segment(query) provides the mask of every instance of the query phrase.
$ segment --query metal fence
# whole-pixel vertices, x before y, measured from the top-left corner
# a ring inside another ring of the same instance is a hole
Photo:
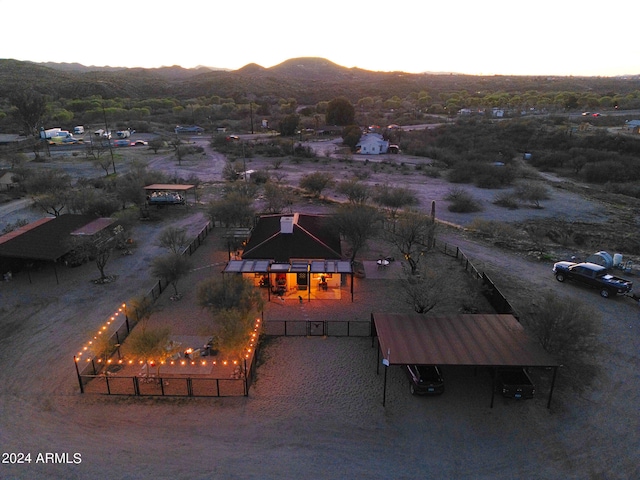
[[[434,242],[434,246],[441,248],[444,254],[451,256],[459,260],[464,266],[465,271],[469,272],[475,279],[482,281],[482,292],[497,313],[502,314],[511,314],[517,319],[519,316],[517,312],[491,279],[485,272],[479,272],[477,268],[473,265],[469,259],[459,248],[443,243],[439,245]]]
[[[301,320],[268,320],[263,323],[263,333],[268,336],[316,336],[357,337],[370,337],[372,332],[371,321],[353,321],[327,320],[323,321]]]
[[[258,350],[254,350],[249,362],[244,365],[244,373],[235,378],[225,378],[169,376],[151,376],[147,377],[133,376],[124,376],[104,374],[77,374],[82,393],[109,395],[142,396],[160,396],[171,397],[175,396],[194,397],[214,397],[247,396],[256,372]]]
[[[79,359],[74,356],[74,362],[81,392],[84,393],[89,382],[95,383],[97,388],[91,388],[92,393],[132,395],[175,395],[196,396],[225,396],[227,391],[238,391],[238,387],[224,387],[228,384],[243,383],[247,389],[250,382],[244,380],[230,379],[206,379],[215,381],[216,388],[202,388],[208,382],[200,382],[204,379],[174,378],[154,379],[156,388],[151,388],[142,377],[126,377],[110,376],[101,373],[104,363],[97,365],[94,358],[86,359],[80,364]],[[129,316],[125,305],[123,312],[124,321],[116,329],[109,340],[113,346],[112,356],[116,353],[136,324],[137,315]],[[208,222],[198,234],[183,251],[182,255],[192,255],[203,242],[213,228],[212,222]],[[169,285],[166,279],[160,279],[143,297],[155,302]],[[169,385],[180,385],[182,386],[163,389],[164,381]],[[209,392],[209,394],[201,395],[200,392]],[[183,392],[182,394],[176,393],[164,393],[169,392]],[[252,357],[251,367],[255,364]],[[103,384],[103,388],[99,388],[101,383]],[[251,379],[250,374],[246,380]],[[153,391],[157,393],[144,393]]]

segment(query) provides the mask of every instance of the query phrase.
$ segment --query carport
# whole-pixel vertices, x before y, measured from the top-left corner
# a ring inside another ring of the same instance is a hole
[[[72,250],[71,236],[92,236],[113,224],[115,220],[108,218],[97,218],[92,215],[78,215],[69,214],[56,217],[46,217],[19,228],[0,237],[0,264],[4,262],[18,261],[22,263],[28,263],[36,261],[52,262],[57,283],[59,283],[56,265],[61,258]],[[31,277],[30,268],[26,269],[31,283]]]
[[[198,203],[197,202],[196,194],[195,185],[185,184],[152,184],[144,187],[144,190],[149,194],[156,192],[172,192],[179,193],[184,195],[186,200],[186,195],[189,190],[193,190],[194,194],[194,202]]]
[[[528,367],[553,368],[553,375],[547,403],[549,409],[559,365],[537,342],[527,335],[522,326],[512,315],[490,314],[469,314],[434,316],[428,316],[416,314],[397,314],[375,313],[372,317],[372,335],[378,338],[379,347],[378,351],[377,374],[381,363],[385,366],[383,401],[383,407],[386,402],[386,380],[387,368],[392,365],[422,365],[488,367]],[[493,408],[495,392],[495,376],[494,374],[491,402]]]

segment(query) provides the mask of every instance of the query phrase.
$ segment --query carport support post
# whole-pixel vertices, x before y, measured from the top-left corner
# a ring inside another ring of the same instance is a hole
[[[494,368],[493,374],[492,377],[492,394],[490,408],[493,408],[495,393],[496,388],[497,372],[497,368]]]
[[[383,408],[386,404],[386,390],[387,378],[387,374],[388,366],[385,365],[384,373],[383,394],[383,403],[382,401]]]
[[[548,398],[547,407],[547,409],[549,409],[551,404],[552,394],[554,389],[557,372],[558,367],[556,366],[554,369],[553,374],[552,381]]]

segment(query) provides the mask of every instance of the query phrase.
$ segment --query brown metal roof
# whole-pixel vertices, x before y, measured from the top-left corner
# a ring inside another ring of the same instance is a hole
[[[390,365],[416,364],[421,365],[502,366],[554,367],[559,365],[540,345],[527,335],[522,326],[512,315],[480,314],[447,315],[435,317],[415,314],[392,314],[374,313],[373,317],[383,357],[388,359]]]
[[[146,190],[157,190],[178,191],[185,191],[194,188],[194,185],[182,184],[154,184],[143,187]]]
[[[105,217],[96,219],[80,228],[72,232],[71,231],[71,235],[78,236],[89,236],[94,235],[107,228],[116,222],[116,220],[111,218],[103,218]]]
[[[24,234],[29,231],[34,229],[47,222],[54,220],[55,217],[45,217],[18,228],[4,235],[0,236],[0,245],[10,241]]]
[[[48,217],[32,223],[0,238],[0,257],[17,258],[28,260],[42,260],[55,261],[71,250],[70,233],[86,225],[95,220],[95,216],[66,214],[56,217]]]

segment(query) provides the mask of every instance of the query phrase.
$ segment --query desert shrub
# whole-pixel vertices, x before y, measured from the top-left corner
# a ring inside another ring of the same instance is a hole
[[[585,166],[583,170],[583,174],[586,181],[590,183],[603,184],[609,182],[618,180],[622,171],[624,171],[624,166],[620,163],[613,161],[602,161],[604,162],[590,163]]]
[[[255,152],[257,155],[261,155],[267,157],[282,157],[288,155],[282,145],[275,143],[270,143],[268,144],[258,144],[256,147]]]
[[[360,180],[364,180],[370,178],[371,174],[372,173],[368,170],[363,168],[358,168],[353,171],[353,176],[358,179]]]
[[[619,194],[631,197],[640,198],[640,184],[635,183],[631,184],[609,183],[607,186],[607,190],[613,193]]]
[[[565,367],[561,370],[575,387],[582,388],[593,379],[594,367],[594,358],[600,347],[598,336],[601,330],[602,319],[600,315],[586,305],[578,302],[569,301],[547,292],[524,318],[523,323],[531,335],[538,340],[542,347]]]
[[[541,208],[540,201],[549,198],[549,194],[546,186],[540,183],[529,182],[518,185],[514,194],[523,201],[532,203],[537,208]]]
[[[304,146],[300,144],[297,144],[294,148],[294,157],[309,158],[316,158],[317,156],[314,150],[309,146]]]
[[[457,213],[468,213],[480,211],[482,210],[480,203],[475,199],[472,196],[468,191],[458,188],[451,188],[445,197],[450,203],[448,210]]]
[[[506,192],[502,192],[495,196],[493,203],[496,205],[510,209],[518,209],[519,205],[518,198],[514,193],[509,191],[504,191]]]
[[[432,178],[440,178],[441,174],[441,170],[435,167],[431,166],[427,166],[422,169],[425,176]]]
[[[254,171],[251,175],[251,181],[256,184],[265,184],[269,179],[269,172],[266,170],[256,170],[258,171]]]
[[[447,176],[448,180],[452,183],[473,183],[475,175],[473,166],[467,162],[456,164],[449,172]]]
[[[520,233],[520,230],[514,226],[504,222],[476,218],[470,223],[469,228],[489,237],[503,239],[512,239],[518,237]]]

